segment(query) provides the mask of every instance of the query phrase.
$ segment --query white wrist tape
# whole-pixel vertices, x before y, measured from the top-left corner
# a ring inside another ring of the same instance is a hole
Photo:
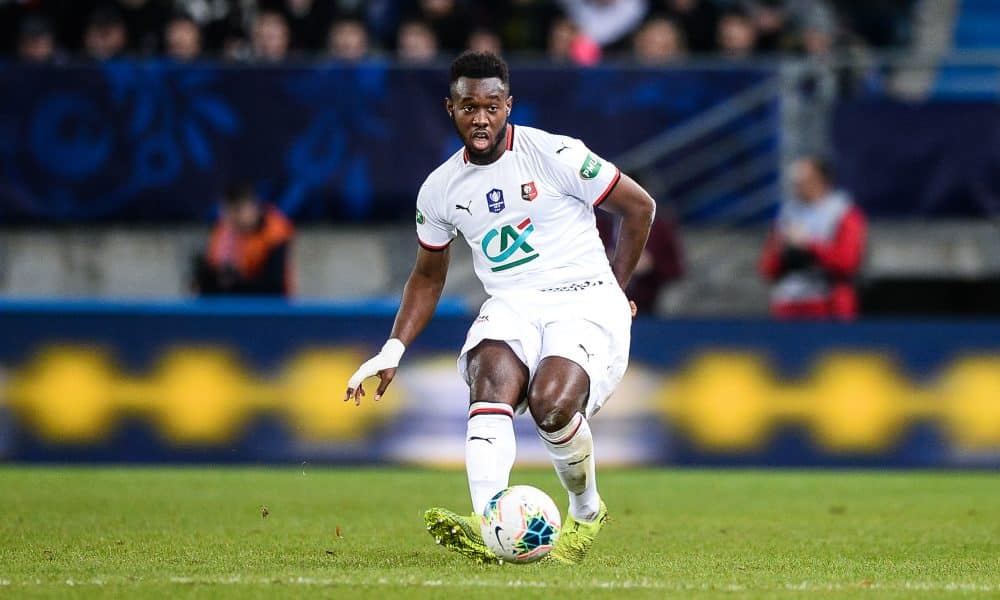
[[[398,338],[390,338],[383,346],[379,353],[361,365],[349,380],[348,388],[354,390],[367,378],[375,375],[382,370],[397,367],[405,350],[404,344]]]

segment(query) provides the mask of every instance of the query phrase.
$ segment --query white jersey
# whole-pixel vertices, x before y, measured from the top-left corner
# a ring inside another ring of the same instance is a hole
[[[416,218],[418,242],[428,250],[443,250],[460,232],[472,250],[475,270],[489,296],[501,295],[506,291],[540,290],[598,279],[606,284],[615,280],[596,227],[594,211],[620,180],[620,169],[590,151],[580,140],[552,134],[538,129],[508,124],[507,150],[489,166],[469,162],[463,147],[428,176],[418,193]]]

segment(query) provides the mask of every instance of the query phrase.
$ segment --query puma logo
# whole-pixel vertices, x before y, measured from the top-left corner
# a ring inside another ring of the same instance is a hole
[[[587,454],[587,455],[580,459],[579,460],[567,463],[569,467],[570,466],[574,466],[579,464],[590,458],[591,454]]]
[[[589,353],[586,348],[582,344],[578,344],[578,347],[585,353],[587,357],[587,360],[589,363],[590,359],[596,354]]]
[[[457,209],[464,210],[469,213],[470,217],[471,215],[471,208],[470,208],[473,201],[471,199],[467,205],[463,206],[459,204],[455,204],[455,208]]]
[[[486,442],[492,445],[495,438],[490,438],[475,436],[470,436],[467,441],[480,440],[481,440]]]
[[[569,146],[564,143],[562,143],[562,145],[556,152],[556,154],[558,154],[565,150],[570,148]]]

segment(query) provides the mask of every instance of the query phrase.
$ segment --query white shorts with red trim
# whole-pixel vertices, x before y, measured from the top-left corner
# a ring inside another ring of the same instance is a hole
[[[471,385],[468,369],[468,353],[484,340],[504,341],[528,368],[531,381],[541,360],[550,356],[559,356],[575,362],[587,372],[590,380],[590,393],[585,413],[588,418],[596,414],[612,394],[627,369],[630,341],[631,313],[628,301],[613,277],[610,281],[580,282],[550,290],[509,293],[501,297],[491,297],[485,302],[470,329],[458,359],[458,369],[466,383]],[[522,400],[517,410],[523,411],[526,403]]]

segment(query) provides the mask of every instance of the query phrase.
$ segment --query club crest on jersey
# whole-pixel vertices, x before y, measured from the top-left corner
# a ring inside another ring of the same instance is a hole
[[[537,196],[537,190],[534,181],[530,181],[521,185],[521,196],[524,201],[533,201]]]
[[[486,199],[489,211],[492,213],[500,213],[505,207],[503,192],[501,189],[495,188],[486,193]]]

